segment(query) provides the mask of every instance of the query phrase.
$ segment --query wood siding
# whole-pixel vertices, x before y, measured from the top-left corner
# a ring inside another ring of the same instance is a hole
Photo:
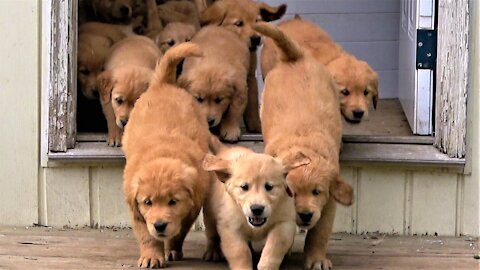
[[[371,166],[361,167],[346,165],[341,168],[343,178],[354,186],[355,193],[355,203],[349,207],[339,206],[336,218],[335,232],[347,232],[357,234],[368,232],[378,232],[403,235],[424,234],[457,235],[467,233],[473,234],[472,229],[463,227],[464,211],[478,211],[478,206],[466,204],[463,199],[465,190],[461,187],[471,178],[445,169],[428,169],[381,166]],[[101,167],[62,167],[45,169],[44,185],[47,189],[45,200],[46,204],[39,210],[47,225],[59,227],[66,225],[72,227],[93,226],[115,226],[124,227],[130,224],[127,208],[122,191],[122,165]]]

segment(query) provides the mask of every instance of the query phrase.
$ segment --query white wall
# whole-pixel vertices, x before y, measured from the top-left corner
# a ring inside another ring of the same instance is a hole
[[[39,139],[39,1],[27,0],[0,0],[0,36],[2,40],[0,44],[0,140],[0,225],[30,225],[37,221],[38,211],[37,186],[38,179]]]

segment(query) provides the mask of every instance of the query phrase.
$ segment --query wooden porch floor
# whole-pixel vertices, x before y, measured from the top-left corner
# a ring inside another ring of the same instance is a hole
[[[0,228],[0,269],[135,269],[138,253],[136,241],[132,236],[132,231],[128,229],[111,230],[89,229],[57,229],[33,227],[29,228]],[[331,237],[329,249],[329,255],[336,270],[351,269],[441,269],[457,270],[462,269],[480,269],[480,260],[474,259],[474,254],[478,254],[479,243],[477,238],[465,237],[456,238],[448,237],[422,236],[403,237],[397,236],[369,235],[357,236],[345,234],[336,234]],[[200,260],[204,247],[204,236],[202,232],[191,232],[187,238],[184,249],[186,260],[179,262],[173,262],[169,264],[169,268],[176,269],[228,269],[227,263],[205,263]],[[281,269],[301,269],[301,264],[302,257],[300,253],[304,235],[297,235],[292,255],[286,261]]]

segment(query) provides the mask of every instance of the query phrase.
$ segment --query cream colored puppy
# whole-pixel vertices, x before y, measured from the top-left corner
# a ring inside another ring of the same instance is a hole
[[[156,65],[157,59],[163,54],[152,40],[146,37],[140,36],[132,36],[124,39],[119,42],[112,47],[110,56],[105,64],[105,71],[98,76],[98,81],[100,96],[100,101],[107,121],[108,129],[108,146],[121,146],[122,131],[128,121],[130,112],[139,96],[147,90],[151,78]]]
[[[266,241],[258,264],[257,269],[278,269],[285,255],[292,246],[296,228],[294,203],[291,192],[285,180],[286,173],[293,168],[304,165],[310,162],[303,154],[298,153],[282,160],[263,154],[259,154],[242,147],[222,147],[220,142],[212,136],[210,146],[217,156],[207,154],[204,160],[203,166],[205,170],[215,172],[219,181],[213,181],[204,209],[206,232],[208,241],[206,253],[204,255],[204,260],[217,260],[221,257],[220,248],[228,262],[231,269],[252,269],[252,258],[248,242]]]
[[[308,230],[304,245],[305,259],[305,269],[319,270],[332,268],[330,260],[326,256],[326,250],[329,238],[332,231],[336,208],[336,202],[346,205],[351,205],[353,198],[352,187],[340,178],[339,156],[342,133],[342,127],[340,107],[338,100],[338,93],[335,88],[333,80],[326,69],[276,26],[265,23],[259,23],[253,27],[259,32],[273,39],[277,48],[278,62],[266,77],[261,111],[262,127],[265,144],[265,152],[273,156],[281,158],[300,151],[312,161],[304,167],[292,170],[288,175],[287,180],[295,195],[295,204],[297,215],[297,225]]]

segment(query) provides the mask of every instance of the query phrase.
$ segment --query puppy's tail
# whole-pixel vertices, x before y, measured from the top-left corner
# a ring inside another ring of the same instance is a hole
[[[302,58],[304,54],[302,50],[298,44],[289,37],[275,25],[270,23],[260,22],[253,25],[254,30],[262,34],[271,38],[275,43],[278,48],[277,50],[279,54],[279,60],[285,62],[294,62]]]
[[[177,76],[177,67],[184,58],[189,57],[199,57],[203,56],[201,49],[195,44],[191,42],[185,42],[168,50],[160,59],[157,63],[155,71],[155,77],[157,82],[160,83],[175,84]]]
[[[216,135],[210,134],[209,143],[209,149],[213,154],[217,154],[221,149],[225,147],[221,141],[215,136]]]

